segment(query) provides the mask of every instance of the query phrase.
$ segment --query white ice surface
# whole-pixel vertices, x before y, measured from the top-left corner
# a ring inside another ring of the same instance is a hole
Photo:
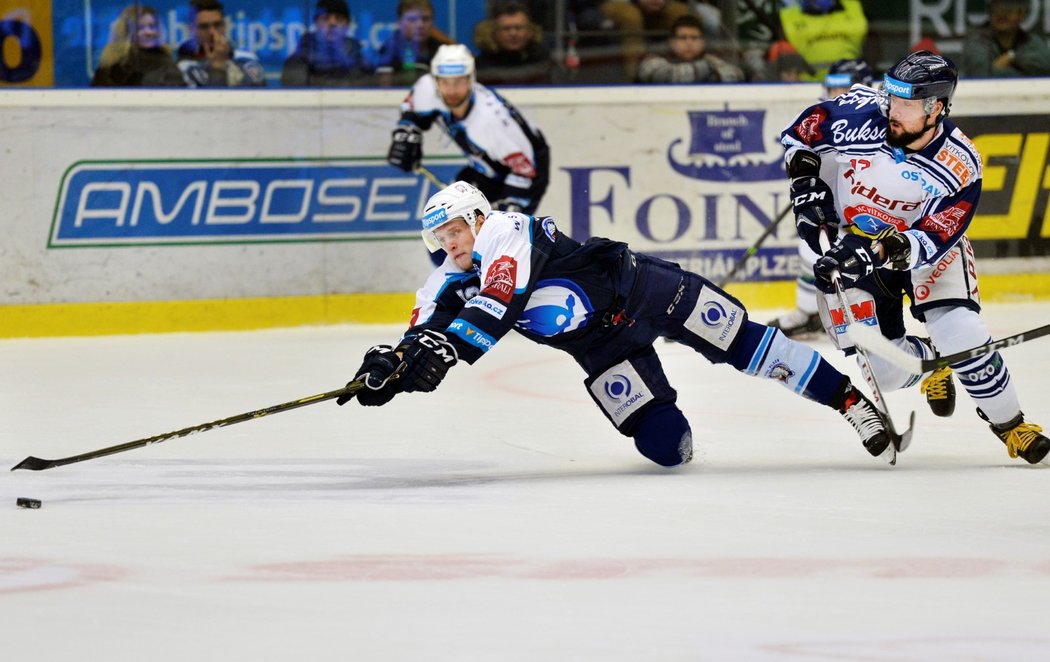
[[[781,388],[708,363],[682,346],[662,344],[658,348],[692,426],[699,456],[687,467],[668,472],[647,462],[608,424],[583,390],[581,370],[564,354],[510,336],[474,367],[456,366],[438,393],[401,396],[386,408],[338,407],[329,402],[96,460],[40,472],[0,472],[0,659],[10,661],[89,660],[976,660],[1050,660],[1050,470],[1010,459],[962,394],[953,419],[932,418],[917,390],[888,396],[897,420],[918,410],[915,441],[893,469],[868,456],[840,417]],[[367,346],[396,338],[395,327],[341,327],[258,332],[0,341],[0,459],[6,469],[26,456],[62,457],[202,423],[342,386]],[[1004,351],[1029,418],[1050,427],[1050,338]],[[1050,320],[1050,305],[992,305],[986,315],[995,338]],[[44,500],[40,511],[15,508],[19,495]]]

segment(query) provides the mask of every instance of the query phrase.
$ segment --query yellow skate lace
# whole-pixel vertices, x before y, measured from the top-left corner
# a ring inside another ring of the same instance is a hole
[[[928,400],[944,400],[948,398],[948,385],[950,381],[952,371],[950,367],[944,367],[935,371],[921,383],[920,388],[921,393],[925,395]]]
[[[1035,441],[1042,429],[1039,425],[1023,422],[1007,432],[1003,433],[1002,439],[1006,444],[1009,456],[1017,459],[1019,452],[1025,452],[1034,440]]]

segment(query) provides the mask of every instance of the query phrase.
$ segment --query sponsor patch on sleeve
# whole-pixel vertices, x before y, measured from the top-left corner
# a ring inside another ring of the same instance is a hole
[[[476,296],[466,301],[465,308],[477,308],[483,311],[497,319],[502,320],[506,312],[506,307],[499,303],[483,297]]]
[[[470,345],[481,349],[484,354],[495,345],[496,339],[480,330],[476,326],[472,325],[461,319],[456,319],[448,326],[447,331],[465,341]]]
[[[595,398],[609,416],[617,429],[634,412],[654,397],[637,371],[629,361],[624,361],[607,370],[590,385],[590,389]]]
[[[495,260],[488,268],[482,287],[482,292],[487,295],[505,303],[509,304],[513,296],[517,277],[517,261],[513,257],[505,255]]]

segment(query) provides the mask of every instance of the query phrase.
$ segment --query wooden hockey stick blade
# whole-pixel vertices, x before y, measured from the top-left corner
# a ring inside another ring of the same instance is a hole
[[[909,354],[872,329],[861,325],[853,325],[846,330],[853,343],[868,350],[909,373],[919,375],[966,360],[974,358],[1045,336],[1050,335],[1050,325],[1041,326],[1024,332],[956,353],[925,360]]]
[[[26,458],[13,467],[10,471],[21,470],[39,471],[106,456],[213,429],[247,421],[317,403],[356,393],[364,387],[364,379],[358,379],[340,389],[319,394],[210,422],[166,433],[59,459],[44,459],[31,456]],[[390,378],[397,379],[401,375],[397,373]]]

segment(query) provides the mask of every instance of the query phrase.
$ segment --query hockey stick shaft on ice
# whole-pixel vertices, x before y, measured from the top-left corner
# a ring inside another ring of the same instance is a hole
[[[930,359],[922,359],[903,350],[874,330],[862,325],[857,325],[848,329],[849,337],[858,347],[862,347],[892,364],[912,374],[919,375],[957,363],[974,358],[1045,336],[1050,335],[1050,325],[1046,325],[955,353]]]
[[[715,284],[722,290],[728,283],[732,281],[735,275],[759,249],[769,236],[773,234],[781,222],[789,213],[792,209],[790,202],[766,228],[763,232],[755,241],[741,256],[734,264],[726,275]]]
[[[248,412],[230,417],[108,447],[68,457],[50,460],[29,456],[10,469],[13,471],[21,469],[38,471],[94,459],[182,437],[263,417],[338,398],[345,395],[353,395],[364,387],[364,379],[357,379],[343,388]]]
[[[915,413],[911,412],[907,429],[902,433],[897,433],[880,387],[871,365],[866,349],[857,344],[858,363],[864,378],[871,388],[876,406],[884,416],[887,430],[896,451],[904,451],[910,443],[913,429]],[[848,335],[850,327],[862,326],[856,322],[842,285],[840,273],[836,270],[831,273],[831,279],[837,299],[842,310]],[[819,234],[819,241],[822,254],[827,252],[830,248],[830,242],[827,229],[822,227]],[[894,458],[890,463],[896,463]]]

